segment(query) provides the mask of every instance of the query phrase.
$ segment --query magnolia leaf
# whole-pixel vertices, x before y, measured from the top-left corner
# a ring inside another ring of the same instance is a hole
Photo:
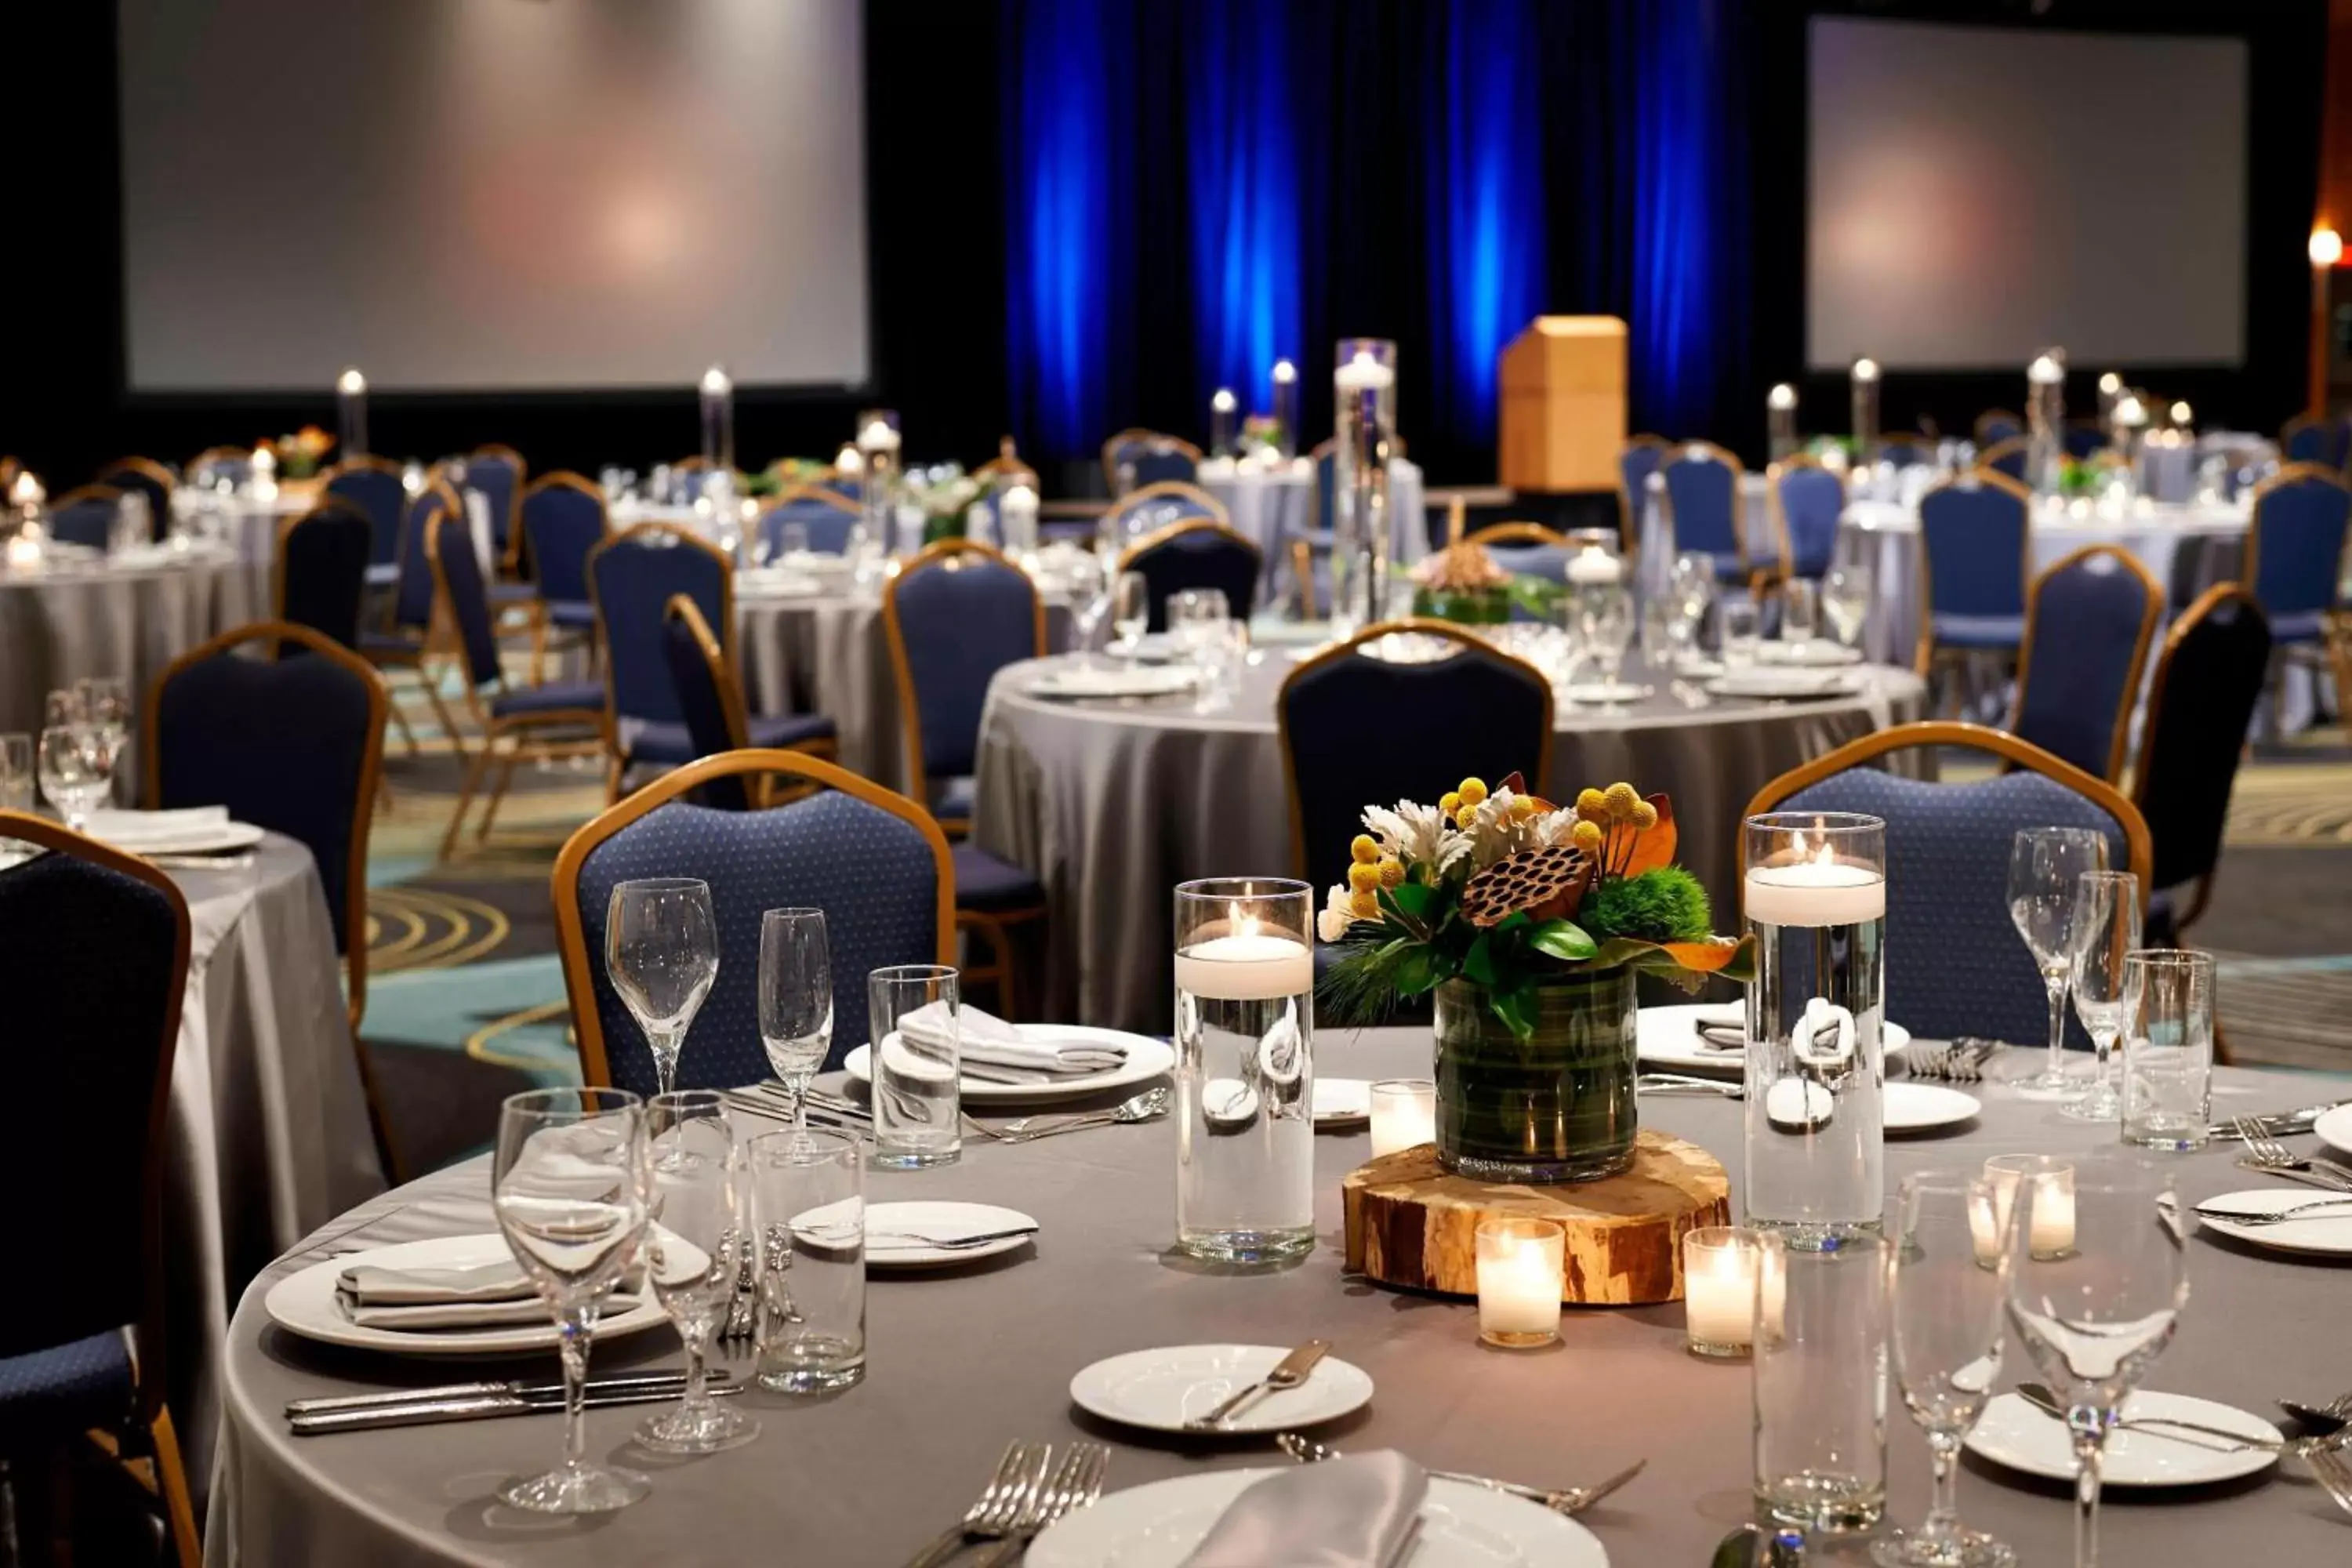
[[[1495,924],[1492,930],[1498,934],[1516,931],[1530,923],[1530,918],[1525,910],[1513,910]]]
[[[1393,904],[1402,914],[1412,921],[1425,921],[1437,897],[1437,889],[1424,884],[1406,881],[1392,889],[1382,889],[1380,896],[1382,902]]]
[[[1655,826],[1639,831],[1619,876],[1630,877],[1673,863],[1678,837],[1668,796],[1661,792],[1646,797],[1656,811],[1658,819]]]
[[[1718,940],[1701,942],[1655,943],[1631,938],[1614,938],[1600,945],[1585,967],[1595,972],[1631,964],[1652,973],[1678,970],[1699,975],[1719,974],[1727,979],[1743,982],[1753,977],[1753,937],[1744,936],[1737,941]]]
[[[1439,972],[1437,956],[1425,947],[1412,946],[1397,959],[1393,973],[1393,990],[1400,998],[1420,995],[1433,988],[1444,977]]]
[[[1462,960],[1461,970],[1464,978],[1482,985],[1492,986],[1497,982],[1494,951],[1489,934],[1482,932],[1471,944]]]
[[[1508,989],[1490,992],[1489,1008],[1512,1032],[1522,1043],[1531,1037],[1534,1030],[1534,1019],[1529,1006],[1530,995],[1526,988]]]
[[[1537,926],[1528,944],[1536,951],[1563,961],[1579,962],[1593,957],[1598,950],[1596,942],[1586,931],[1570,921],[1557,918]]]

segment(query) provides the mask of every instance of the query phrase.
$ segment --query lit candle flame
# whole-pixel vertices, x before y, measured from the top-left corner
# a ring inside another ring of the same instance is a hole
[[[1233,934],[1243,937],[1254,937],[1259,933],[1259,921],[1255,916],[1244,914],[1236,901],[1229,903],[1229,921]]]

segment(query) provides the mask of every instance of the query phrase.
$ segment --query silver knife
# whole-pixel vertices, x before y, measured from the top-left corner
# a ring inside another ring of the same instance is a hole
[[[1189,1430],[1216,1429],[1247,1405],[1269,1393],[1296,1387],[1304,1382],[1311,1370],[1331,1349],[1330,1342],[1312,1339],[1293,1350],[1263,1377],[1234,1393],[1204,1415],[1183,1423]]]
[[[2352,1104],[2347,1101],[2309,1106],[2287,1112],[2249,1118],[2260,1131],[2273,1136],[2294,1135],[2308,1131],[2321,1116],[2343,1104]],[[2209,1137],[2234,1141],[2239,1135],[2233,1121],[2217,1122],[2209,1128]]]
[[[562,1411],[565,1404],[560,1391],[553,1398],[512,1394],[419,1401],[398,1405],[321,1412],[289,1416],[289,1426],[295,1436],[310,1436]],[[681,1395],[679,1387],[617,1391],[587,1396],[583,1405],[593,1408],[674,1401]],[[730,1383],[710,1387],[713,1396],[730,1396],[742,1392],[740,1384]]]
[[[518,1379],[480,1381],[362,1394],[308,1397],[289,1401],[284,1407],[288,1416],[334,1411],[399,1405],[437,1400],[503,1396],[562,1396],[564,1385],[560,1382],[529,1383]],[[587,1393],[592,1396],[607,1393],[662,1387],[681,1390],[687,1374],[682,1369],[664,1372],[595,1377],[587,1382]],[[714,1386],[731,1380],[731,1373],[715,1369],[707,1375]]]

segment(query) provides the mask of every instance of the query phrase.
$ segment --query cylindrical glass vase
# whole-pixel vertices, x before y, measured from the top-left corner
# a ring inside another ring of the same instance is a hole
[[[1544,1184],[1591,1181],[1622,1171],[1631,1164],[1639,1123],[1635,1088],[1635,988],[1631,970],[1619,969],[1542,984],[1533,993],[1534,1030],[1524,1041],[1491,1009],[1487,989],[1463,980],[1445,981],[1434,992],[1438,1155],[1445,1169],[1483,1181]]]
[[[855,543],[867,543],[889,551],[895,539],[897,497],[901,442],[898,416],[895,410],[873,409],[859,413],[856,423],[856,444],[863,468],[862,519],[863,540],[853,543],[852,555],[859,553]]]
[[[1886,1243],[1875,1236],[1855,1236],[1819,1250],[1771,1246],[1762,1249],[1753,1325],[1754,1458],[1756,1500],[1769,1519],[1812,1531],[1840,1533],[1871,1529],[1884,1513],[1885,1493]]]
[[[1335,638],[1381,617],[1386,605],[1386,568],[1389,552],[1388,465],[1394,441],[1397,345],[1384,339],[1343,339],[1339,342],[1334,378],[1335,438],[1333,479],[1332,614]]]

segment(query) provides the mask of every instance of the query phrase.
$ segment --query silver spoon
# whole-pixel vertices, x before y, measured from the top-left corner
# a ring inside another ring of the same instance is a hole
[[[1137,1094],[1110,1110],[1083,1113],[1038,1126],[1036,1117],[1023,1117],[996,1131],[1000,1140],[1010,1142],[1026,1142],[1092,1126],[1135,1123],[1155,1119],[1167,1113],[1172,1101],[1171,1090],[1163,1086]]]
[[[1433,1469],[1425,1471],[1430,1477],[1472,1485],[1533,1501],[1555,1511],[1571,1515],[1584,1510],[1638,1476],[1647,1465],[1644,1458],[1604,1480],[1589,1487],[1548,1490],[1468,1473]],[[1304,1465],[1341,1458],[1339,1451],[1294,1431],[1277,1434],[1276,1444],[1295,1460]]]
[[[2295,1401],[2283,1399],[2276,1401],[2279,1406],[2316,1435],[2331,1435],[2352,1424],[2352,1392],[2348,1392],[2324,1405],[2307,1405]]]
[[[2164,1417],[2125,1418],[2115,1425],[2116,1429],[2141,1433],[2216,1451],[2285,1451],[2292,1444],[2211,1426]],[[2063,1423],[2068,1420],[2068,1410],[2047,1386],[2035,1383],[2021,1384],[2017,1392],[2032,1407]]]

